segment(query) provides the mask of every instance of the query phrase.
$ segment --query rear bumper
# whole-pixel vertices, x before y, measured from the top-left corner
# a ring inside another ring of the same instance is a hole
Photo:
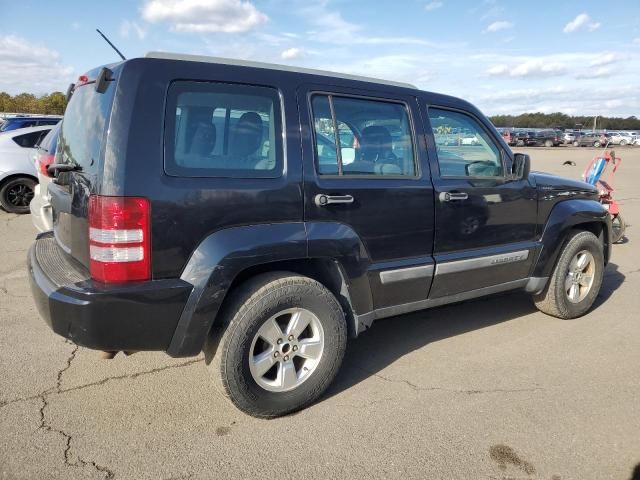
[[[51,234],[44,234],[37,238],[28,255],[28,268],[32,293],[39,313],[54,332],[82,346],[94,349],[114,351],[123,350],[167,350],[172,338],[182,311],[192,290],[192,286],[181,279],[162,280],[116,285],[103,285],[83,277],[83,272],[61,252]]]

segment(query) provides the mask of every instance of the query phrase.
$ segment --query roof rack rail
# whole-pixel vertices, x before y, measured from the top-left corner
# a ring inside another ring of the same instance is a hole
[[[351,80],[374,83],[393,86],[412,89],[417,89],[416,86],[408,83],[392,81],[370,77],[307,68],[253,61],[234,59],[219,57],[171,53],[167,52],[154,51],[146,53],[145,57],[150,58],[187,61],[251,67],[314,75],[327,76]]]

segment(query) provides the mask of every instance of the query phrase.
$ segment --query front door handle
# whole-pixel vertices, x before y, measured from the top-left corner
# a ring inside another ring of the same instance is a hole
[[[468,199],[468,194],[463,192],[441,192],[439,195],[439,200],[443,202],[455,201],[466,200]]]
[[[349,204],[354,202],[354,197],[351,195],[335,195],[317,194],[314,199],[315,205],[323,207],[332,204]]]

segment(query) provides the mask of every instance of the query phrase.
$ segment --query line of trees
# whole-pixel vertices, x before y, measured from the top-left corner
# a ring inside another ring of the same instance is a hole
[[[491,116],[490,119],[496,127],[507,127],[524,128],[528,127],[545,128],[551,128],[555,127],[566,128],[581,128],[589,129],[593,128],[594,122],[594,116],[570,116],[559,112],[547,114],[538,112],[534,113],[526,113],[518,115],[499,115]],[[640,130],[640,119],[634,116],[625,118],[615,117],[604,117],[598,116],[596,129],[619,130]]]
[[[33,114],[46,114],[63,115],[66,105],[66,97],[64,93],[60,92],[54,92],[47,95],[43,95],[38,97],[29,93],[23,93],[13,96],[5,92],[0,92],[0,112],[28,113]]]

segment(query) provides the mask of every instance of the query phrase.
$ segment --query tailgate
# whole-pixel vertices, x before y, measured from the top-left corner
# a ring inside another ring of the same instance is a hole
[[[117,81],[109,81],[103,94],[95,90],[95,82],[91,80],[91,73],[81,77],[81,82],[75,88],[64,115],[56,154],[55,163],[72,166],[74,171],[60,172],[55,180],[48,187],[51,199],[54,236],[59,246],[69,255],[85,266],[89,265],[88,227],[87,221],[89,196],[98,193],[102,179],[105,144],[108,132],[110,115]]]

